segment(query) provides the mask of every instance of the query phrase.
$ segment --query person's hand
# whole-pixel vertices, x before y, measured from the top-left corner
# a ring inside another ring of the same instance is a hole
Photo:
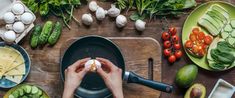
[[[116,66],[111,62],[108,60],[102,58],[98,58],[96,59],[102,63],[102,67],[107,68],[108,72],[103,70],[102,68],[98,68],[97,71],[100,74],[104,81],[106,85],[111,91],[113,93],[113,97],[116,98],[124,98],[123,94],[122,85],[122,70]]]
[[[75,62],[75,63],[71,65],[66,69],[64,73],[65,73],[65,78],[64,87],[63,98],[73,98],[73,94],[76,89],[80,84],[82,80],[85,75],[89,70],[90,69],[85,69],[84,64],[86,62],[91,58],[84,58],[86,59],[79,60]]]

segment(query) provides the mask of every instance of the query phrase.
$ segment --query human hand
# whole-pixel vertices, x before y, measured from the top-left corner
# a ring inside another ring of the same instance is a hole
[[[106,59],[100,58],[98,58],[96,59],[102,63],[102,67],[104,67],[108,69],[108,72],[103,70],[103,69],[99,67],[97,70],[97,73],[99,73],[103,79],[106,85],[111,91],[113,93],[113,97],[116,98],[124,98],[123,94],[122,85],[122,70],[113,64],[113,63]]]
[[[84,58],[86,59],[79,60],[75,62],[75,63],[71,65],[66,69],[64,73],[65,73],[65,78],[64,87],[63,98],[73,98],[73,94],[76,89],[80,84],[82,80],[85,75],[89,70],[90,69],[86,69],[84,66],[84,63],[88,61],[91,58]]]

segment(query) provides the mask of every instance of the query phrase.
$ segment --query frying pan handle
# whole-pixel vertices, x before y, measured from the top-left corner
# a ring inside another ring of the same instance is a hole
[[[129,72],[129,77],[128,75],[127,83],[135,83],[143,85],[151,88],[165,92],[170,93],[173,91],[173,86],[166,84],[150,80],[143,78],[132,72]]]

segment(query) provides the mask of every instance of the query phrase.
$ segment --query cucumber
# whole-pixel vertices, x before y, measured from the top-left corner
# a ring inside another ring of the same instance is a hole
[[[222,23],[219,23],[216,21],[210,16],[206,14],[205,15],[204,14],[202,18],[209,21],[215,28],[217,28],[218,31],[220,31],[222,27],[221,24]]]
[[[235,28],[230,34],[234,39],[235,37]]]
[[[23,87],[22,85],[24,92],[29,93],[31,93],[32,87],[28,85],[24,85]]]
[[[219,34],[219,32],[209,21],[204,19],[200,19],[198,22],[198,24],[205,28],[209,31],[211,35],[215,36]]]
[[[233,28],[235,29],[235,19],[233,20],[232,21],[231,19],[230,24],[232,27]]]
[[[32,91],[31,92],[32,94],[36,94],[39,90],[38,87],[34,86],[32,86]]]
[[[221,32],[221,36],[224,40],[225,39],[229,37],[229,33],[225,31]]]
[[[207,14],[213,17],[222,22],[224,23],[222,24],[226,24],[227,22],[226,18],[220,14],[215,12],[216,11],[209,11],[205,14]],[[222,16],[222,17],[221,18],[221,16]]]
[[[39,44],[42,45],[46,44],[52,30],[53,26],[53,25],[52,21],[47,21],[44,25],[41,33],[39,37]]]
[[[36,95],[41,96],[43,94],[42,90],[39,89]]]
[[[228,24],[224,27],[224,31],[229,32],[231,32],[233,30],[230,24]]]
[[[14,95],[11,94],[7,97],[10,98],[15,98]]]
[[[222,14],[216,10],[210,10],[217,15],[219,17],[220,17],[221,20],[224,21],[224,24],[227,24],[229,20],[230,19],[228,19]]]
[[[24,96],[21,98],[28,98],[30,97]]]
[[[56,22],[52,33],[48,39],[48,43],[51,45],[55,45],[59,38],[61,34],[62,30],[62,26],[60,22]]]
[[[229,15],[228,11],[224,9],[224,8],[219,5],[215,4],[217,5],[213,5],[212,8],[212,9],[217,11],[222,14],[222,15],[228,19],[229,19]]]
[[[18,90],[20,96],[23,96],[24,94],[24,90],[20,88]]]
[[[231,45],[234,46],[235,42],[235,38],[229,37],[225,40]]]
[[[11,94],[15,97],[13,98],[18,98],[20,96],[18,90],[16,90]]]
[[[34,29],[31,35],[30,41],[30,45],[32,48],[36,48],[38,44],[38,41],[42,28],[40,25],[36,25],[34,28]]]

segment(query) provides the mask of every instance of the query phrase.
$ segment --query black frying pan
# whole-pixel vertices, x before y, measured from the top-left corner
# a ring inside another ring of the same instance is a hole
[[[94,58],[96,57],[100,57],[108,59],[115,64],[115,65],[123,70],[123,76],[122,78],[129,83],[136,83],[144,85],[154,89],[169,93],[172,92],[173,88],[172,86],[158,82],[153,81],[145,79],[137,75],[132,72],[129,72],[125,71],[125,64],[123,56],[121,53],[119,48],[113,43],[108,39],[98,36],[87,36],[79,39],[72,43],[66,51],[61,59],[60,68],[61,66],[61,75],[63,82],[64,80],[64,71],[67,67],[75,62],[80,59],[82,59],[88,57]],[[79,88],[78,87],[75,93],[75,96],[85,98],[103,98],[108,97],[112,95],[105,85],[105,84],[101,77],[96,73],[88,73],[84,78]]]

